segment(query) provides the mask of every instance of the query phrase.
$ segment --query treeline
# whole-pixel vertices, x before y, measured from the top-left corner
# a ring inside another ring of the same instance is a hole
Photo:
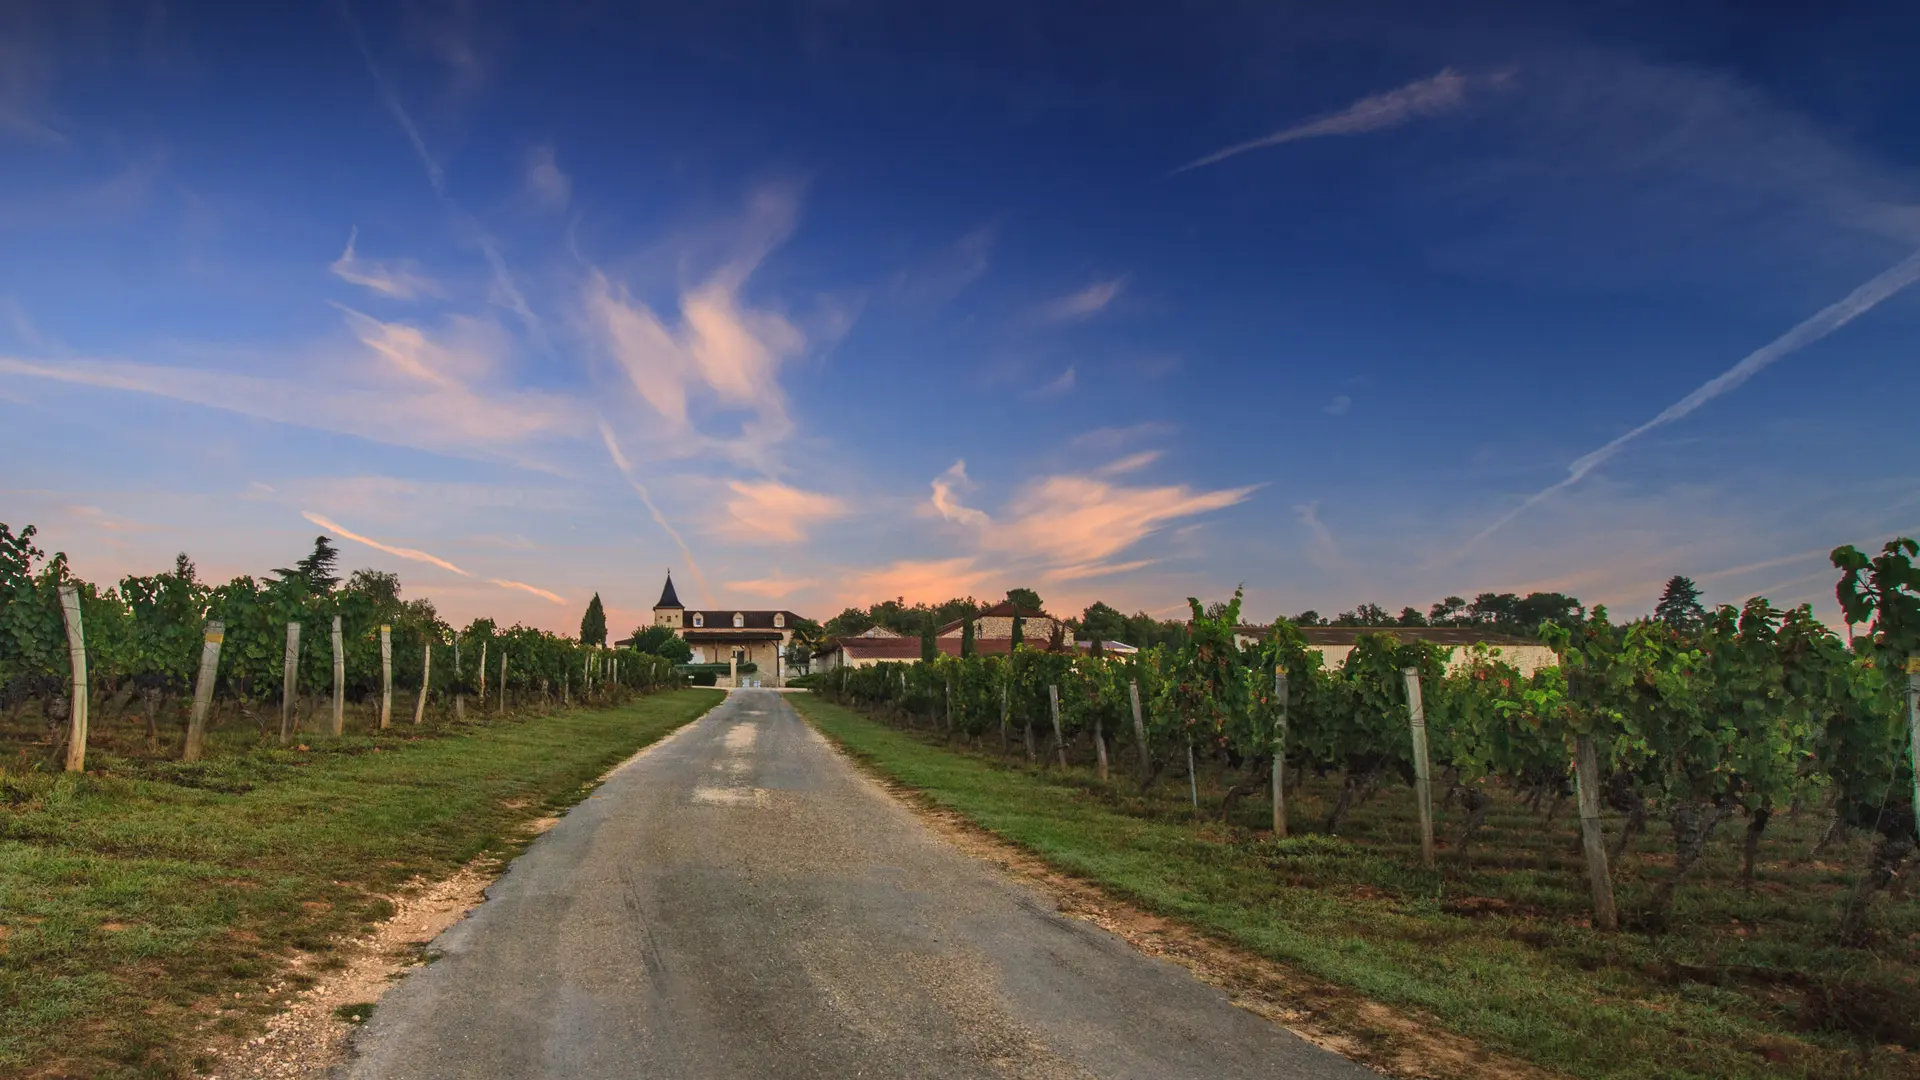
[[[1285,836],[1284,776],[1308,771],[1341,777],[1340,794],[1320,828],[1333,833],[1352,804],[1386,782],[1414,787],[1430,822],[1433,785],[1466,814],[1455,848],[1464,856],[1497,789],[1536,800],[1580,796],[1596,928],[1617,926],[1610,869],[1656,814],[1670,824],[1671,868],[1651,897],[1644,924],[1659,927],[1708,840],[1725,820],[1745,816],[1746,876],[1768,822],[1787,807],[1826,802],[1837,828],[1865,830],[1877,840],[1842,921],[1842,939],[1862,943],[1868,901],[1897,878],[1918,844],[1920,734],[1909,729],[1909,700],[1920,678],[1920,570],[1912,563],[1920,545],[1900,539],[1872,559],[1847,546],[1833,552],[1844,616],[1866,632],[1844,641],[1803,606],[1781,611],[1762,598],[1705,613],[1670,604],[1663,617],[1615,625],[1599,606],[1568,627],[1549,622],[1540,631],[1562,662],[1525,677],[1494,650],[1475,648],[1458,657],[1430,644],[1400,641],[1388,627],[1363,637],[1338,668],[1328,668],[1290,621],[1281,620],[1254,646],[1238,645],[1239,598],[1210,607],[1193,600],[1189,640],[1116,660],[1018,649],[1010,657],[940,657],[918,664],[835,669],[818,680],[822,694],[933,724],[953,738],[1019,740],[1029,759],[1090,760],[1105,781],[1112,760],[1138,756],[1141,784],[1210,759],[1236,775],[1226,803],[1274,793],[1274,825]],[[1602,802],[1625,815],[1610,844],[1599,832]]]
[[[1587,608],[1577,598],[1549,591],[1525,594],[1485,592],[1470,600],[1450,595],[1423,611],[1409,605],[1396,614],[1370,602],[1328,618],[1315,610],[1302,611],[1286,621],[1298,626],[1422,627],[1427,626],[1475,627],[1495,633],[1532,637],[1548,622],[1563,626],[1577,625],[1586,618]],[[899,597],[863,608],[849,607],[825,623],[826,636],[856,635],[878,625],[908,638],[971,616],[991,604],[969,596],[934,604],[907,604]],[[1061,620],[1077,638],[1119,641],[1142,648],[1181,646],[1188,638],[1187,620],[1157,618],[1141,610],[1129,615],[1102,601],[1094,601],[1077,616],[1064,615]],[[1044,610],[1040,596],[1032,589],[1016,588],[1006,594],[1023,612]],[[1203,607],[1203,614],[1216,618],[1224,609],[1224,602]]]
[[[920,603],[908,605],[900,598],[880,602],[866,608],[849,607],[824,624],[824,634],[829,637],[856,635],[878,626],[905,637],[920,637],[935,629],[970,617],[1000,601],[983,601],[971,596],[951,599],[938,604]],[[1106,604],[1097,601],[1086,608],[1079,617],[1063,616],[1062,623],[1082,640],[1092,636],[1143,647],[1178,644],[1186,638],[1186,623],[1181,620],[1161,620],[1141,611],[1129,616]],[[1030,588],[1010,589],[1003,600],[1013,603],[1021,613],[1037,613],[1045,610],[1041,596]]]
[[[85,650],[89,713],[102,723],[131,718],[143,724],[151,747],[173,740],[184,723],[188,698],[201,688],[202,660],[218,640],[208,702],[256,725],[262,738],[281,729],[281,705],[289,697],[312,731],[335,693],[334,625],[338,626],[342,699],[362,706],[391,691],[405,691],[404,714],[490,697],[493,703],[558,703],[612,678],[612,667],[599,662],[609,654],[539,629],[478,618],[456,629],[425,599],[404,599],[398,575],[374,570],[356,570],[343,581],[337,572],[338,551],[325,535],[293,566],[219,583],[202,581],[192,560],[182,553],[169,571],[130,576],[109,587],[75,577],[63,552],[49,555],[34,544],[34,526],[15,531],[0,522],[0,711],[15,737],[29,707],[37,704],[56,757],[74,706],[70,626],[76,613]],[[618,677],[631,688],[659,684],[673,677],[669,661],[632,654]],[[289,651],[294,653],[292,695],[286,695]],[[63,594],[71,592],[77,611],[63,614]]]

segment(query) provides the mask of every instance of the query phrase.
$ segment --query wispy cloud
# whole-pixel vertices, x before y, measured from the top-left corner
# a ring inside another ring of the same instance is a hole
[[[1177,173],[1208,166],[1249,151],[1314,137],[1360,134],[1399,126],[1416,119],[1441,115],[1464,108],[1472,89],[1504,85],[1513,75],[1510,71],[1481,76],[1464,75],[1447,68],[1435,75],[1395,89],[1361,98],[1346,108],[1212,153],[1173,170]]]
[[[357,232],[357,226],[351,231],[343,253],[328,267],[334,275],[349,283],[361,286],[395,299],[412,299],[419,296],[436,296],[441,294],[440,286],[419,272],[411,263],[374,261],[360,258],[356,252]]]
[[[550,591],[526,583],[505,579],[489,578],[488,583],[504,588],[525,592],[543,598],[553,603],[563,605],[567,602],[565,598]]]
[[[1308,530],[1310,541],[1308,548],[1309,559],[1317,566],[1324,568],[1334,568],[1343,565],[1339,547],[1330,529],[1320,518],[1318,500],[1294,505],[1292,509],[1304,528]]]
[[[1138,471],[1151,465],[1163,456],[1163,452],[1158,450],[1147,450],[1133,453],[1115,460],[1095,470],[1095,475],[1106,476],[1121,475]]]
[[[1059,323],[1076,321],[1088,318],[1106,309],[1126,288],[1127,278],[1122,277],[1093,283],[1073,293],[1049,301],[1037,308],[1036,315],[1043,322]]]
[[[1070,392],[1077,386],[1077,375],[1075,366],[1069,365],[1061,374],[1034,391],[1034,397],[1047,398],[1061,396]]]
[[[36,35],[32,14],[21,8],[0,34],[0,135],[55,146],[67,144],[68,136],[48,121],[45,97],[53,76],[52,47]]]
[[[772,576],[763,578],[726,582],[726,588],[731,592],[763,597],[770,599],[781,599],[801,591],[818,587],[821,583],[817,578],[791,578]]]
[[[302,511],[302,517],[316,525],[341,537],[403,559],[432,565],[463,577],[472,577],[471,573],[439,557],[421,550],[390,545],[347,529],[325,517],[309,511]]]
[[[498,239],[452,197],[447,188],[445,172],[395,91],[376,63],[362,29],[347,3],[342,3],[340,9],[366,67],[385,105],[408,139],[428,178],[432,190],[468,237],[480,250],[493,274],[489,299],[519,316],[540,349],[552,355],[553,350],[540,320],[527,301],[506,261]]]
[[[1337,395],[1322,407],[1321,411],[1330,416],[1338,417],[1347,415],[1350,411],[1352,406],[1352,400],[1349,395]]]
[[[529,199],[539,208],[556,211],[566,209],[570,201],[572,189],[572,179],[559,168],[554,146],[541,144],[528,153],[523,186]]]
[[[931,506],[941,518],[970,525],[983,525],[988,519],[985,513],[962,505],[955,492],[969,490],[974,487],[966,472],[965,460],[958,460],[944,472],[931,482]]]
[[[1116,563],[1113,559],[1170,523],[1233,506],[1256,490],[1255,486],[1199,492],[1184,485],[1139,486],[1120,483],[1113,478],[1145,466],[1158,455],[1136,453],[1087,474],[1059,474],[1042,477],[1025,486],[998,517],[960,503],[954,491],[967,479],[961,462],[933,482],[932,508],[940,517],[972,527],[982,551],[1009,565],[1020,565],[1044,576],[1063,579],[1091,577],[1143,565],[1147,562]]]
[[[833,496],[802,490],[771,479],[753,481],[730,481],[728,486],[732,493],[725,503],[729,518],[714,528],[717,534],[739,542],[765,544],[790,544],[807,540],[807,531],[813,524],[842,516],[848,511],[845,502]]]
[[[1130,425],[1102,427],[1090,430],[1072,438],[1069,444],[1073,449],[1093,454],[1117,453],[1126,447],[1138,444],[1145,441],[1163,439],[1173,434],[1176,429],[1174,425],[1160,421],[1146,421]]]
[[[460,372],[491,368],[493,360],[437,344],[416,328],[387,323],[347,310],[366,353],[329,348],[288,363],[289,376],[258,375],[169,364],[78,358],[49,361],[0,356],[0,373],[155,396],[297,426],[352,435],[380,443],[475,459],[512,461],[538,469],[539,464],[518,455],[527,443],[576,431],[586,418],[577,402],[542,391],[461,381]],[[484,334],[468,342],[468,348],[483,349]],[[259,356],[256,369],[283,358]]]
[[[991,251],[997,239],[997,226],[989,225],[971,231],[897,276],[892,284],[897,294],[905,303],[922,308],[936,308],[957,298],[989,269]]]
[[[1839,329],[1920,278],[1920,252],[1916,252],[1760,348],[1647,421],[1572,462],[1566,478],[1534,494],[1471,539],[1465,547],[1469,550],[1534,506],[1577,483],[1645,433],[1681,419],[1711,401],[1735,389],[1772,364]]]
[[[910,604],[918,602],[938,602],[958,596],[970,595],[995,576],[993,571],[981,568],[977,557],[964,556],[937,560],[900,560],[879,568],[857,570],[843,577],[835,603],[871,603],[879,599],[899,598]]]
[[[625,287],[597,268],[588,275],[584,304],[603,346],[641,399],[665,423],[665,439],[685,449],[718,449],[762,468],[767,447],[792,434],[786,395],[778,379],[781,366],[805,349],[806,336],[782,314],[748,305],[739,295],[763,258],[792,231],[797,206],[791,192],[769,189],[751,199],[743,249],[701,283],[681,292],[678,324],[670,328],[649,306],[631,297]],[[698,430],[696,404],[709,403],[721,411],[748,410],[754,417],[735,440],[688,441]]]
[[[641,500],[656,523],[675,543],[700,588],[703,605],[712,606],[713,600],[704,575],[686,542],[654,502],[648,490],[637,478],[630,462],[620,448],[611,430],[603,419],[597,419],[598,429],[611,459]]]

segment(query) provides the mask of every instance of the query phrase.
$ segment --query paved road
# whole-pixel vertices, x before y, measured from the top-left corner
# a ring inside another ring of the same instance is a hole
[[[350,1078],[1070,1078],[1355,1080],[1376,1075],[1243,1011],[1175,965],[1144,956],[1090,923],[1060,916],[1041,897],[941,841],[835,754],[775,692],[747,690],[622,769],[518,859],[472,916],[439,939],[443,958],[415,972],[386,995],[337,1075]]]

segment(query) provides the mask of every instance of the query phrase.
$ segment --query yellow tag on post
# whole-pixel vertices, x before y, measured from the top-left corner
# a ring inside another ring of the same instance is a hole
[[[1911,674],[1920,674],[1920,656],[1909,656],[1906,662],[1906,673]]]
[[[221,644],[224,639],[224,634],[220,632],[207,632],[204,637],[205,644]]]

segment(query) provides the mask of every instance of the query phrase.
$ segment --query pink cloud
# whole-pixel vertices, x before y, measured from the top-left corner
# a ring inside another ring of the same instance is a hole
[[[841,604],[869,604],[881,599],[902,598],[906,603],[927,602],[934,603],[973,593],[994,576],[992,572],[979,567],[974,557],[965,556],[939,560],[901,560],[877,569],[853,572],[844,578],[835,602]]]
[[[718,444],[742,461],[765,456],[766,448],[792,434],[787,399],[778,379],[781,366],[805,349],[808,337],[782,314],[746,304],[740,295],[759,264],[792,230],[798,202],[790,192],[769,189],[752,198],[734,257],[698,284],[681,291],[677,324],[671,325],[646,304],[632,297],[626,286],[596,268],[589,274],[585,294],[585,308],[606,352],[622,370],[645,405],[667,423],[668,433],[682,450],[697,431],[700,405],[718,412],[746,410],[753,414],[735,442]]]
[[[767,578],[728,582],[725,587],[730,591],[774,599],[781,599],[803,590],[815,588],[821,583],[816,578],[785,578],[772,576]]]
[[[806,491],[772,480],[728,482],[733,495],[726,502],[729,518],[714,529],[718,535],[743,543],[798,543],[807,539],[807,529],[815,523],[842,516],[848,511],[844,501],[829,495]]]

